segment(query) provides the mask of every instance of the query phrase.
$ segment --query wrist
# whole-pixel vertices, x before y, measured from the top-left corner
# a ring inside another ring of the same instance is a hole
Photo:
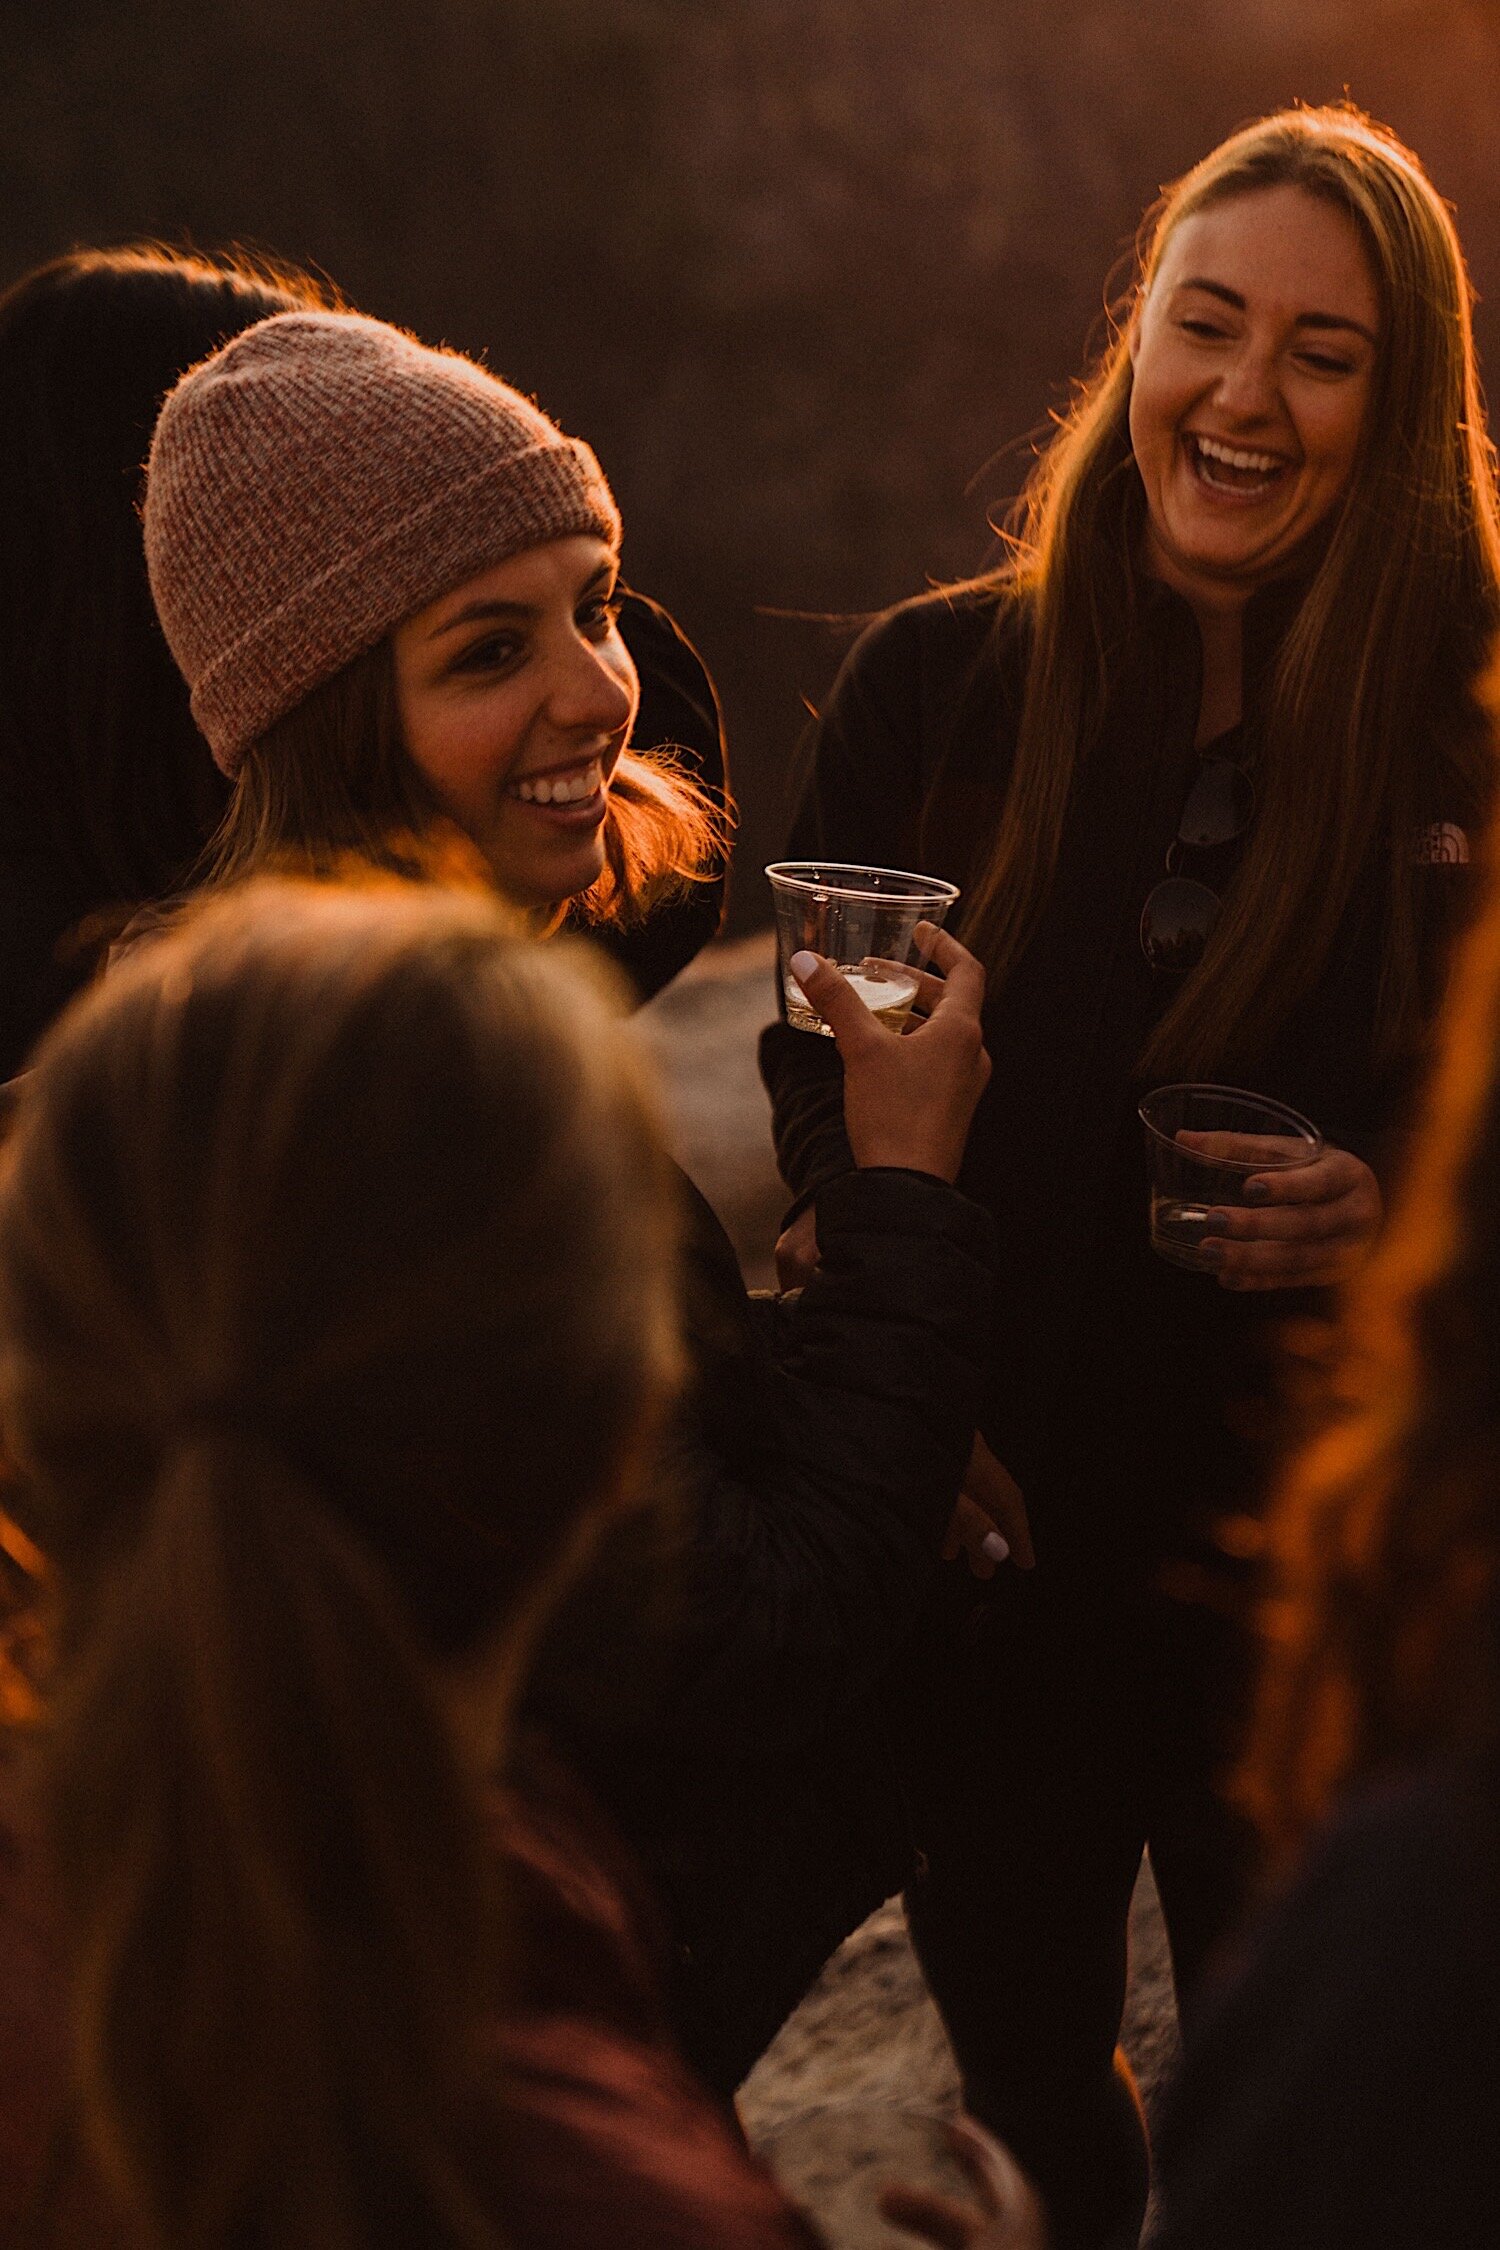
[[[918,1180],[946,1189],[953,1189],[957,1183],[949,1176],[909,1162],[900,1164],[894,1163],[870,1164],[856,1167],[856,1174],[887,1175],[909,1180]]]
[[[863,1140],[853,1148],[856,1168],[862,1170],[894,1170],[915,1172],[939,1179],[950,1186],[955,1183],[959,1166],[951,1152],[930,1146],[924,1147],[898,1141],[886,1142],[873,1137],[868,1141]]]

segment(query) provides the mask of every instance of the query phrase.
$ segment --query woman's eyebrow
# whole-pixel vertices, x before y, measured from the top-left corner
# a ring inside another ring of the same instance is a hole
[[[429,641],[438,640],[459,627],[476,622],[491,622],[502,619],[526,622],[534,621],[542,612],[537,605],[479,598],[467,604],[432,629],[428,637]],[[613,564],[604,564],[595,571],[576,596],[577,601],[585,599],[613,575]]]
[[[1246,300],[1242,295],[1226,285],[1210,279],[1201,277],[1189,277],[1176,284],[1178,289],[1193,290],[1208,294],[1219,299],[1240,312],[1246,311]]]
[[[1349,316],[1319,312],[1308,312],[1297,317],[1296,326],[1303,328],[1321,330],[1341,330],[1357,333],[1373,345],[1378,341],[1375,333],[1364,324]]]
[[[1294,325],[1300,328],[1320,330],[1346,330],[1359,334],[1373,345],[1379,341],[1373,331],[1363,323],[1349,316],[1317,311],[1310,311],[1296,316]],[[1182,280],[1176,287],[1209,294],[1241,313],[1247,310],[1247,302],[1243,295],[1224,284],[1204,277],[1194,277]]]
[[[438,640],[454,630],[469,623],[502,619],[533,620],[540,613],[534,606],[516,602],[505,602],[479,599],[469,603],[431,630],[428,640]]]

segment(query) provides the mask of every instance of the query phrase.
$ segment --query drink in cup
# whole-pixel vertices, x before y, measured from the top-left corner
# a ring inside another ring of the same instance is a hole
[[[874,957],[867,957],[857,965],[838,964],[842,976],[871,1012],[880,1017],[890,1029],[899,1031],[909,1017],[918,988],[917,974]],[[828,1034],[830,1028],[806,998],[794,976],[784,970],[782,983],[788,1021],[794,1028]]]
[[[767,867],[776,911],[779,972],[788,1021],[795,1028],[832,1036],[826,1023],[810,1004],[788,965],[800,950],[811,950],[831,962],[875,1015],[898,1031],[912,1011],[926,957],[916,933],[919,922],[939,926],[959,894],[955,885],[920,874],[841,863],[787,862]]]
[[[1157,1088],[1139,1106],[1150,1162],[1150,1238],[1152,1248],[1166,1261],[1196,1271],[1213,1271],[1217,1238],[1205,1233],[1212,1210],[1244,1205],[1246,1183],[1257,1175],[1309,1164],[1324,1152],[1322,1136],[1305,1118],[1278,1102],[1237,1088],[1184,1084]]]

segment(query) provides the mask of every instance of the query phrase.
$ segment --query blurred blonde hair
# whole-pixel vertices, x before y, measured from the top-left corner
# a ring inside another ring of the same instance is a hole
[[[480,2013],[494,2002],[493,1923],[477,1793],[439,1700],[443,1675],[526,1641],[599,1511],[628,1490],[677,1373],[675,1198],[640,1067],[597,976],[568,951],[519,938],[491,899],[390,883],[360,890],[263,880],[196,910],[74,1006],[42,1046],[0,1168],[0,1422],[23,1481],[10,1498],[54,1574],[57,1630],[44,1730],[49,1837],[66,1912],[82,2137],[140,2250],[360,2250],[389,2237],[491,2250],[499,2235],[479,2175],[499,2128],[479,2058]]]

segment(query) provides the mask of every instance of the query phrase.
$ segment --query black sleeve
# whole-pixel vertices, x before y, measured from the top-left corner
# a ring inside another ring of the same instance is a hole
[[[991,1238],[989,1216],[945,1183],[918,1173],[870,1169],[833,1181],[818,1202],[820,1269],[793,1306],[738,1296],[739,1334],[728,1275],[696,1274],[688,1301],[718,1289],[718,1311],[695,1311],[700,1376],[673,1443],[670,1466],[686,1499],[681,1616],[670,1726],[751,1751],[816,1733],[879,1678],[914,1623],[938,1573],[940,1542],[971,1450],[990,1312]],[[704,1322],[719,1318],[731,1328],[724,1349],[703,1345]]]
[[[629,747],[636,751],[669,750],[722,811],[729,803],[728,765],[721,712],[712,680],[696,650],[662,607],[636,592],[623,594],[619,629],[639,673],[641,701]],[[638,928],[620,931],[586,924],[582,932],[625,970],[643,1002],[662,990],[720,930],[725,910],[729,863],[727,850],[685,894],[663,906]]]
[[[922,805],[921,605],[906,605],[869,626],[849,654],[814,730],[810,773],[788,839],[786,857],[901,867],[915,865]],[[770,1097],[778,1166],[795,1197],[804,1201],[828,1179],[853,1167],[843,1122],[841,1065],[832,1040],[791,1029],[783,1020],[770,1026],[760,1040],[760,1068]]]
[[[33,1046],[71,997],[90,980],[97,964],[99,945],[85,943],[76,931],[84,910],[69,904],[69,889],[61,875],[49,882],[44,871],[35,874],[0,862],[0,1082],[22,1071]]]
[[[853,1170],[854,1161],[844,1123],[842,1063],[833,1040],[776,1021],[764,1028],[759,1041],[759,1068],[772,1105],[772,1129],[778,1168],[794,1195],[794,1212],[813,1199],[825,1182]]]

